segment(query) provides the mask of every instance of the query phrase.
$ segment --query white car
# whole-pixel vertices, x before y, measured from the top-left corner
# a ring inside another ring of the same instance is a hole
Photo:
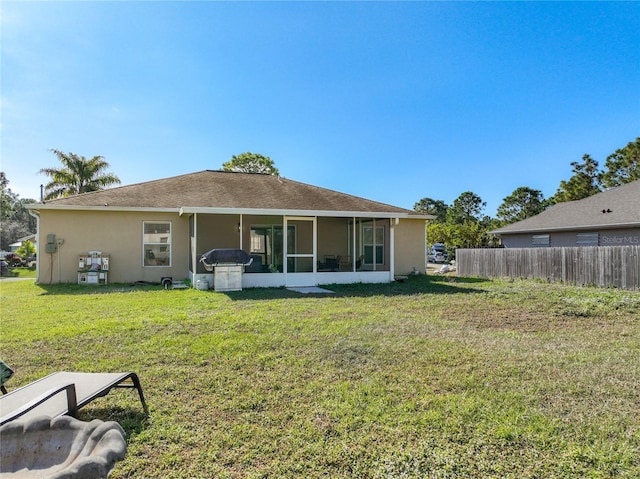
[[[446,253],[438,252],[432,252],[429,256],[429,261],[433,263],[442,263],[446,262],[447,258],[447,257]]]
[[[443,263],[447,261],[448,257],[444,244],[440,243],[437,243],[432,246],[429,256],[428,254],[428,261],[435,263]]]

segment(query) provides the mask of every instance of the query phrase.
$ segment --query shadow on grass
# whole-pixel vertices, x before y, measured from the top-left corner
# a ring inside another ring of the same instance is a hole
[[[102,421],[114,421],[120,424],[126,434],[127,438],[140,433],[146,429],[150,424],[150,418],[140,411],[134,409],[114,408],[85,408],[78,411],[78,419],[85,421],[90,421],[94,419],[98,419]]]
[[[475,278],[460,278],[453,276],[446,276],[422,275],[409,277],[405,280],[388,283],[371,284],[367,283],[319,285],[324,289],[332,291],[334,293],[311,293],[307,294],[291,291],[285,288],[256,288],[224,293],[233,301],[250,300],[261,300],[291,298],[322,297],[362,297],[385,296],[410,296],[418,294],[468,294],[484,292],[481,288],[464,287],[468,285],[490,282],[490,280]]]
[[[465,294],[483,292],[481,288],[467,286],[489,283],[489,279],[459,277],[448,275],[422,275],[408,277],[403,281],[398,281],[390,283],[378,283],[332,284],[319,286],[334,293],[312,293],[306,294],[292,291],[284,287],[268,288],[250,288],[239,291],[233,291],[220,293],[213,290],[205,291],[198,291],[198,294],[224,294],[233,301],[288,299],[316,297],[361,297],[384,296],[409,296],[417,294]],[[99,285],[57,284],[53,285],[38,285],[43,291],[43,295],[71,295],[125,293],[135,291],[143,291],[156,292],[164,291],[161,285],[147,284],[121,284]],[[186,290],[167,290],[166,294],[184,294]]]
[[[85,295],[90,294],[92,295],[101,294],[124,293],[138,291],[147,291],[151,292],[158,291],[162,291],[165,289],[159,284],[120,284],[98,285],[79,285],[72,283],[65,283],[63,284],[38,284],[37,286],[44,291],[40,295]],[[182,290],[177,290],[174,292],[178,293]]]

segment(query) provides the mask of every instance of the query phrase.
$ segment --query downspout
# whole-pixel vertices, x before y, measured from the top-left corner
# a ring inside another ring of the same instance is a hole
[[[429,274],[428,273],[428,260],[427,239],[428,241],[427,232],[428,220],[425,220],[424,237],[423,245],[424,251],[424,267],[425,275]]]
[[[36,242],[38,246],[37,248],[36,265],[36,283],[39,283],[40,263],[41,255],[39,251],[40,239],[40,217],[39,212],[28,209],[29,215],[35,218],[37,226],[36,227],[36,236],[37,240]]]

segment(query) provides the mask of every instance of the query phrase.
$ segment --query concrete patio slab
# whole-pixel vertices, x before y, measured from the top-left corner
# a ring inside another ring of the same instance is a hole
[[[304,294],[309,294],[313,293],[318,294],[334,294],[334,292],[333,291],[318,287],[314,286],[312,287],[291,287],[287,288],[288,290]]]

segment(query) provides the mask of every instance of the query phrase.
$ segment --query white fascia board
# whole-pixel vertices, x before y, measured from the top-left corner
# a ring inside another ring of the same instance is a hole
[[[35,211],[48,210],[71,211],[92,211],[137,212],[148,212],[171,213],[180,213],[180,208],[162,208],[140,207],[123,207],[101,206],[90,206],[68,205],[31,204],[26,206],[27,209]]]
[[[26,205],[26,208],[35,212],[43,210],[78,211],[148,212],[167,213],[176,213],[180,215],[199,213],[206,214],[234,214],[279,216],[277,215],[296,216],[341,217],[386,218],[425,220],[436,219],[431,215],[415,215],[406,213],[388,212],[339,211],[307,210],[252,209],[242,208],[193,207],[169,208],[137,207],[116,207],[107,205],[103,206],[59,205],[52,205],[35,203]]]
[[[311,216],[326,217],[355,217],[378,218],[434,219],[436,217],[429,215],[410,215],[406,213],[382,212],[342,211],[304,210],[257,209],[237,208],[196,207],[195,207],[181,207],[179,215],[199,213],[204,214],[232,214],[255,215],[278,216],[302,216],[307,217]]]

